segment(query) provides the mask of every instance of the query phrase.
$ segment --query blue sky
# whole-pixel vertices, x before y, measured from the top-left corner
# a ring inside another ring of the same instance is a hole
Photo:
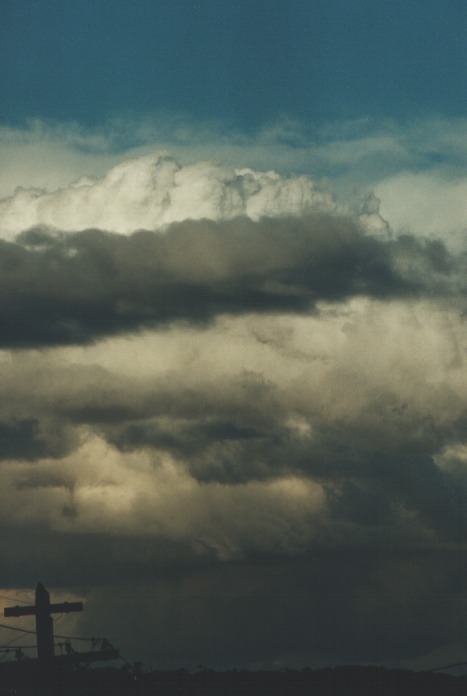
[[[171,2],[88,0],[2,0],[0,7],[0,73],[2,122],[12,124],[31,118],[62,120],[94,125],[118,116],[164,112],[202,120],[218,120],[247,131],[284,116],[314,123],[367,116],[404,118],[423,114],[461,115],[465,106],[465,48],[466,4],[461,0],[291,0],[237,0],[175,0]]]

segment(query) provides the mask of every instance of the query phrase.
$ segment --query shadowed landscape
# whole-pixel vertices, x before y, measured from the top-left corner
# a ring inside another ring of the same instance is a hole
[[[46,696],[98,694],[105,695],[183,694],[196,696],[248,694],[255,696],[274,694],[298,696],[308,694],[335,695],[382,694],[462,694],[467,685],[467,677],[432,672],[417,672],[372,666],[342,666],[322,669],[240,670],[217,671],[200,665],[193,671],[183,668],[172,670],[143,670],[143,662],[136,662],[132,665],[105,639],[92,639],[92,651],[75,651],[69,639],[57,644],[54,634],[52,614],[78,612],[83,610],[83,603],[51,603],[49,593],[40,581],[36,588],[34,605],[9,607],[4,610],[5,617],[35,615],[36,631],[27,631],[36,635],[37,645],[37,658],[28,658],[20,647],[13,648],[3,647],[2,658],[14,653],[16,660],[0,664],[0,696],[21,695]],[[93,663],[117,660],[124,662],[120,668],[112,666],[90,668]],[[466,667],[466,663],[447,667]],[[60,648],[60,654],[56,654],[56,646]]]
[[[100,668],[87,671],[52,675],[48,674],[41,686],[41,676],[36,674],[24,675],[19,678],[0,671],[2,682],[0,689],[1,696],[17,694],[27,696],[57,696],[61,694],[98,696],[128,696],[134,695],[174,696],[180,694],[190,696],[237,696],[241,694],[256,696],[358,696],[365,694],[372,696],[464,696],[467,688],[467,676],[462,677],[424,672],[420,673],[374,667],[343,666],[333,668],[314,670],[307,668],[302,670],[258,671],[235,670],[224,672],[206,669],[192,673],[184,669],[143,673],[135,677],[130,670]]]

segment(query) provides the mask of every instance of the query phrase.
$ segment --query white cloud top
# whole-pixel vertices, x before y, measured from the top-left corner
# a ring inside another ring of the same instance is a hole
[[[38,189],[18,190],[13,196],[0,201],[0,227],[3,238],[12,238],[22,230],[35,226],[44,225],[67,231],[72,231],[95,227],[120,233],[127,234],[139,229],[158,230],[171,223],[188,219],[228,220],[240,216],[246,216],[253,220],[266,216],[276,217],[311,212],[329,212],[337,210],[337,204],[329,192],[319,190],[309,176],[285,178],[273,172],[256,172],[250,169],[235,169],[210,162],[204,162],[183,166],[170,156],[157,153],[123,162],[110,169],[103,178],[95,180],[84,178],[64,189],[48,193]]]

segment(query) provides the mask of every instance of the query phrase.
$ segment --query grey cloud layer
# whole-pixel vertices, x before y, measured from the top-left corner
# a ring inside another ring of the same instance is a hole
[[[356,222],[348,218],[321,215],[301,218],[250,220],[242,218],[224,222],[190,221],[174,224],[163,234],[141,231],[128,237],[94,230],[62,235],[35,228],[20,235],[16,243],[0,242],[0,268],[2,275],[0,298],[1,346],[20,347],[62,344],[87,343],[101,337],[182,320],[193,322],[205,322],[222,313],[241,314],[251,312],[301,312],[313,310],[317,300],[341,300],[356,295],[390,298],[405,295],[462,292],[462,260],[450,256],[441,242],[422,242],[409,237],[384,242],[365,235]]]
[[[407,659],[466,637],[458,619],[465,606],[465,538],[467,531],[466,377],[463,367],[465,338],[457,311],[442,311],[427,301],[356,300],[329,304],[313,315],[249,315],[219,318],[207,328],[185,325],[80,347],[1,352],[0,513],[3,532],[0,545],[5,585],[25,586],[38,576],[84,593],[87,605],[76,634],[108,635],[130,659],[177,667],[198,662],[234,667],[256,661],[303,665],[314,661]],[[162,630],[164,641],[153,643]]]
[[[239,317],[196,330],[187,326],[121,341],[83,349],[81,356],[26,352],[18,360],[2,362],[0,374],[4,402],[0,412],[4,487],[32,519],[52,520],[55,528],[74,533],[115,527],[115,533],[138,535],[152,529],[155,537],[176,539],[230,557],[249,549],[282,548],[294,553],[314,543],[347,539],[352,544],[378,544],[389,539],[424,543],[432,534],[444,541],[461,541],[467,532],[467,480],[462,447],[467,431],[466,401],[467,384],[463,370],[464,340],[456,312],[446,313],[418,304],[359,301],[356,307],[330,305],[316,316]],[[185,511],[175,520],[159,493]],[[261,509],[275,520],[270,530],[261,524]],[[124,366],[119,368],[118,350],[123,351]],[[141,367],[131,368],[140,355]],[[244,525],[234,521],[240,512]]]

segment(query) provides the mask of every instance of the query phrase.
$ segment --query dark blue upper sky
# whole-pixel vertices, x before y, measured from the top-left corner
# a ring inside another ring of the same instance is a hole
[[[116,117],[159,113],[180,114],[197,119],[219,119],[237,128],[252,129],[285,115],[306,122],[372,116],[400,117],[431,114],[459,115],[465,106],[465,34],[467,15],[465,0],[211,0],[33,0],[0,0],[0,119],[11,124],[29,118],[71,120],[91,125]]]

